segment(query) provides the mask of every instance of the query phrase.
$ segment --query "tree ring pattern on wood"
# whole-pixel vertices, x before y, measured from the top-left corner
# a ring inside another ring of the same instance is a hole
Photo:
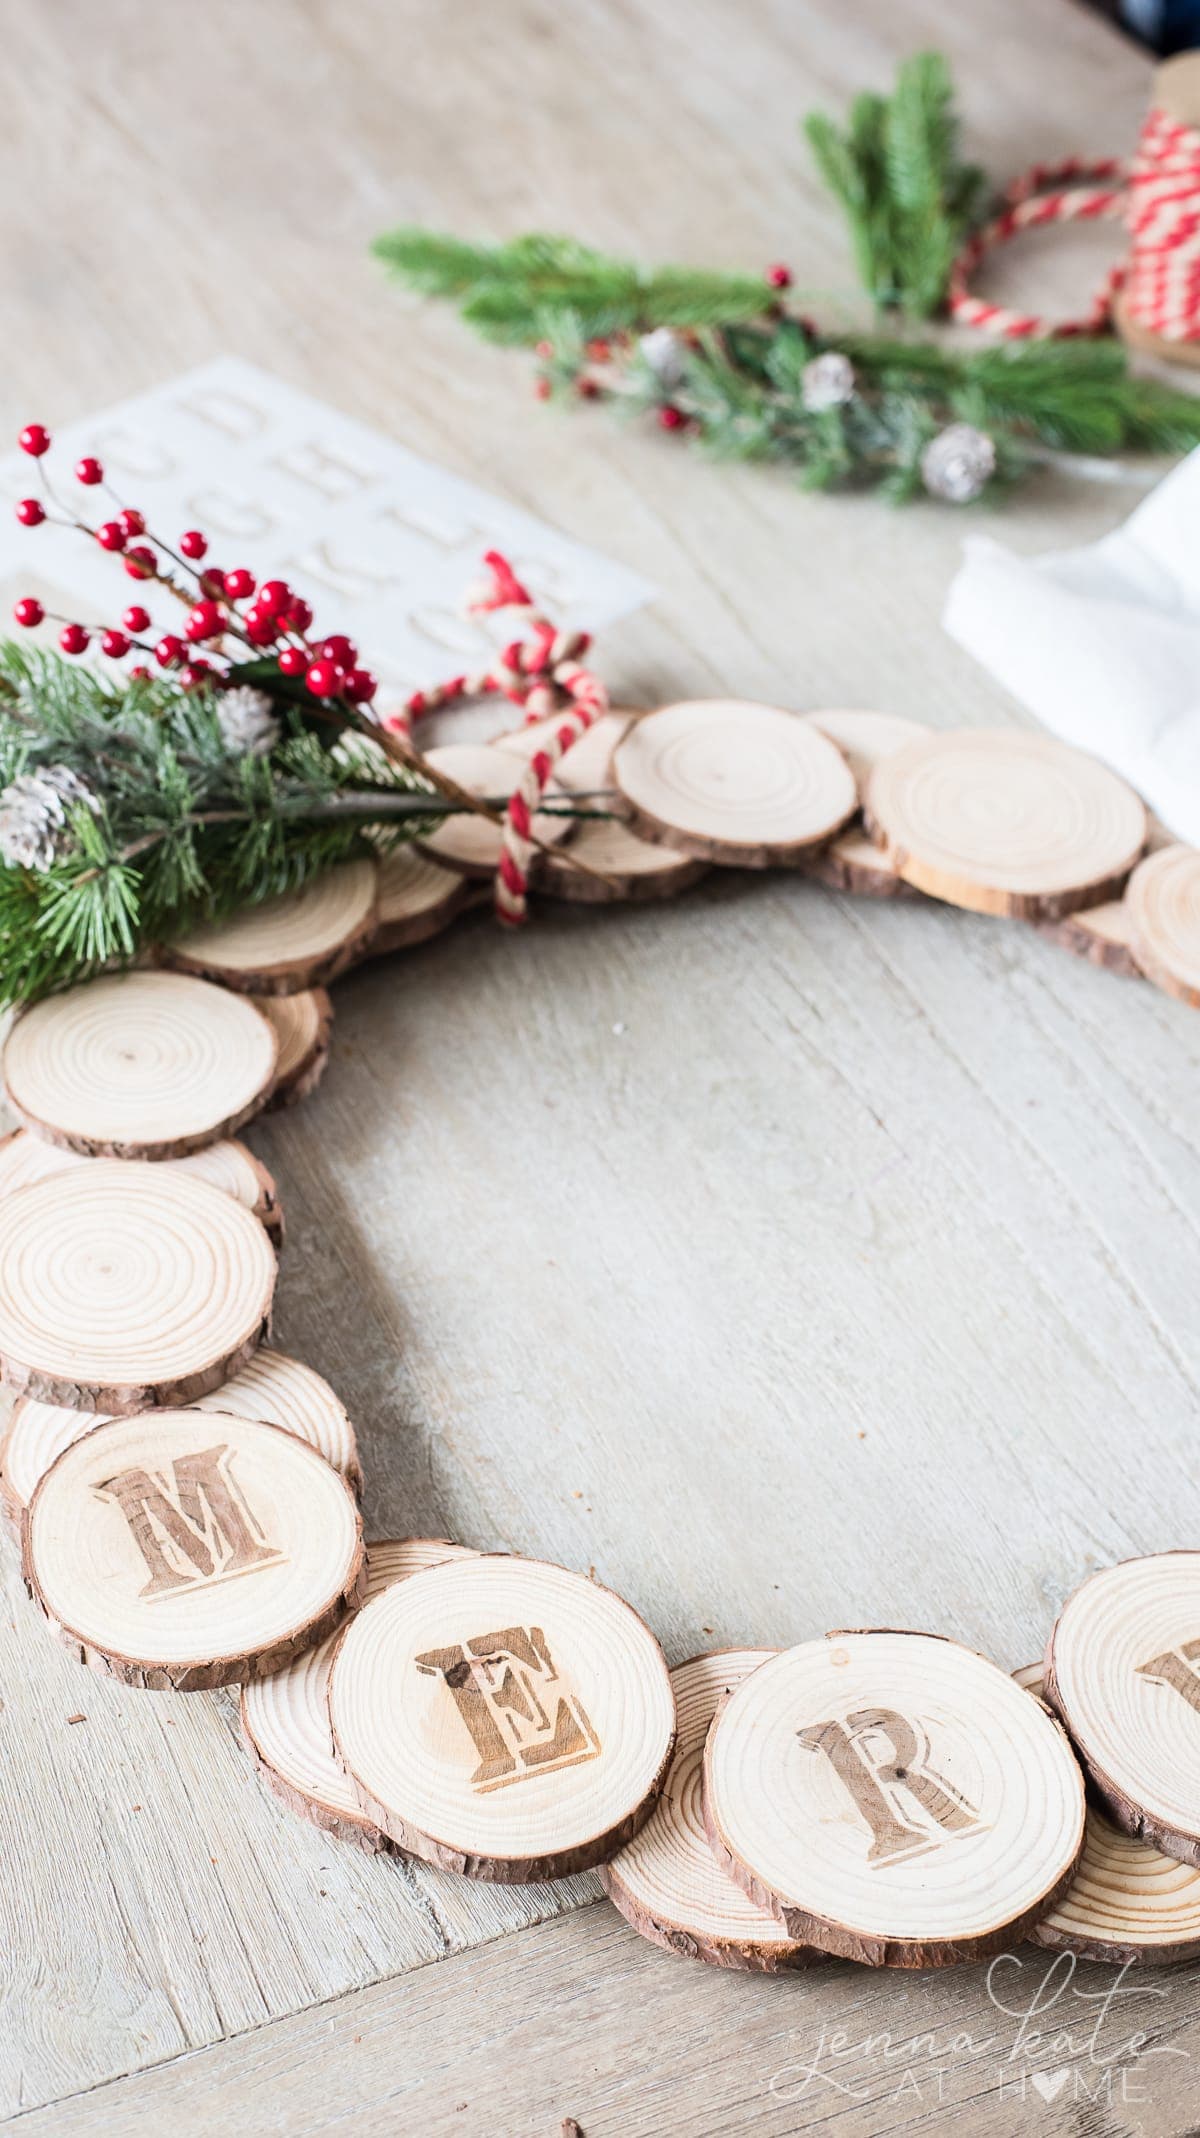
[[[1146,809],[1132,789],[1098,761],[1054,739],[1020,730],[984,730],[938,732],[883,759],[871,773],[865,806],[870,830],[908,882],[931,895],[967,909],[1028,919],[1053,919],[1117,895],[1142,851],[1147,829]]]
[[[42,999],[16,1017],[3,1049],[3,1076],[9,1103],[31,1130],[82,1154],[154,1159],[183,1155],[228,1134],[261,1108],[275,1077],[277,1044],[270,1025],[254,1005],[200,979],[169,972],[138,971],[98,978]]]
[[[224,1413],[182,1409],[147,1412],[99,1425],[63,1451],[35,1488],[23,1522],[23,1562],[28,1587],[54,1627],[89,1662],[135,1685],[192,1690],[233,1682],[273,1669],[336,1628],[361,1594],[363,1553],[358,1507],[345,1481],[310,1445],[277,1426]]]
[[[1193,1006],[1200,1006],[1200,850],[1174,843],[1148,856],[1133,873],[1127,893],[1135,958],[1155,985]]]
[[[181,1158],[151,1161],[166,1174],[174,1172],[206,1181],[230,1195],[258,1218],[277,1247],[283,1240],[283,1215],[275,1180],[266,1167],[240,1140],[228,1137]],[[90,1164],[92,1160],[21,1128],[0,1139],[0,1198],[55,1174]]]
[[[328,1061],[333,1020],[333,1005],[325,988],[312,988],[285,995],[267,995],[251,998],[275,1030],[278,1050],[275,1075],[266,1110],[275,1110],[297,1104],[312,1093],[322,1077]]]
[[[376,927],[377,872],[373,859],[365,858],[341,864],[319,875],[294,892],[283,893],[246,908],[226,920],[201,927],[159,949],[162,963],[217,979],[225,988],[252,993],[289,993],[309,989],[330,981],[353,964],[368,946]]]
[[[764,1663],[732,1693],[713,1725],[705,1755],[705,1824],[719,1857],[754,1899],[774,1908],[792,1937],[866,1964],[933,1968],[983,1956],[1013,1941],[1052,1906],[1069,1883],[1083,1842],[1083,1778],[1065,1737],[1048,1714],[997,1667],[959,1644],[922,1633],[849,1632],[801,1644]]]
[[[416,946],[441,932],[462,910],[470,894],[470,882],[459,872],[442,866],[413,844],[398,845],[378,857],[379,883],[378,932],[370,947],[373,956]]]
[[[702,858],[757,867],[798,862],[844,827],[859,804],[855,780],[840,750],[803,718],[773,707],[734,701],[684,701],[647,714],[635,721],[613,754],[614,774],[637,832]]]
[[[1046,1654],[1045,1693],[1064,1721],[1094,1787],[1116,1825],[1184,1862],[1200,1865],[1200,1552],[1181,1550],[1123,1562],[1092,1575],[1068,1599],[1052,1631]]]
[[[502,813],[521,776],[511,752],[492,744],[461,743],[435,747],[416,763],[418,771],[423,761],[440,770],[474,797],[494,802]],[[503,846],[503,826],[484,816],[465,812],[448,816],[419,843],[426,854],[469,877],[490,877],[496,872]],[[572,819],[540,811],[532,817],[532,830],[543,844],[558,844],[571,835]],[[562,788],[552,778],[544,792],[547,798],[562,798]]]
[[[775,1650],[733,1650],[698,1656],[670,1671],[677,1712],[677,1744],[659,1800],[641,1832],[599,1872],[609,1897],[640,1935],[673,1952],[725,1967],[768,1972],[806,1964],[821,1955],[793,1941],[774,1913],[755,1904],[719,1865],[706,1837],[702,1813],[702,1761],[708,1730],[721,1700]]]
[[[337,1747],[367,1813],[402,1849],[446,1868],[507,1883],[555,1877],[601,1862],[629,1839],[650,1815],[674,1742],[674,1699],[660,1647],[639,1616],[617,1596],[575,1573],[537,1561],[486,1555],[430,1569],[388,1590],[360,1613],[332,1664],[330,1708]]]
[[[306,1651],[280,1671],[255,1680],[241,1689],[242,1734],[267,1784],[292,1809],[330,1833],[372,1851],[390,1846],[387,1838],[365,1812],[336,1752],[330,1723],[328,1694],[330,1670],[341,1635],[340,1629],[316,1647]],[[440,1539],[383,1540],[366,1545],[366,1602],[394,1583],[447,1560],[475,1556],[467,1548]]]
[[[1118,1965],[1178,1960],[1200,1954],[1200,1868],[1182,1863],[1115,1827],[1098,1808],[1088,1805],[1083,1850],[1071,1887],[1051,1912],[1028,1933],[1031,1942],[1047,1949],[1073,1952],[1082,1958]],[[1015,1681],[1036,1697],[1043,1697],[1044,1667],[1039,1663],[1014,1673]]]
[[[265,1334],[274,1292],[276,1258],[263,1228],[237,1201],[209,1183],[163,1166],[97,1159],[49,1177],[0,1200],[0,1377],[17,1390],[75,1408],[128,1413],[155,1403],[187,1403],[217,1386],[251,1357]]]

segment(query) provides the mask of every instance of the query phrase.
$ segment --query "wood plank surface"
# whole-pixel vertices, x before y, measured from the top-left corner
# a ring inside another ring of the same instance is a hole
[[[608,912],[546,907],[521,937],[472,918],[435,943],[337,983],[332,1066],[313,1099],[247,1133],[277,1178],[288,1221],[276,1340],[328,1376],[353,1415],[367,1474],[368,1534],[433,1531],[589,1567],[630,1598],[677,1660],[705,1646],[783,1643],[841,1623],[943,1629],[1012,1667],[1036,1655],[1060,1599],[1094,1563],[1192,1540],[1198,1526],[1200,1019],[1182,1005],[1070,959],[1029,929],[924,905],[853,904],[790,876],[714,875],[677,906]],[[806,497],[771,473],[712,469],[671,440],[541,410],[522,366],[388,288],[365,254],[372,233],[406,217],[499,236],[546,223],[643,254],[746,265],[786,257],[826,318],[856,312],[841,228],[811,174],[796,115],[887,79],[899,55],[937,41],[955,61],[973,150],[1004,174],[1039,156],[1129,147],[1148,91],[1147,64],[1093,17],[1066,5],[700,1],[681,11],[638,0],[458,0],[268,0],[199,10],[50,0],[4,12],[11,95],[0,153],[7,320],[2,419],[61,421],[231,348],[648,572],[663,597],[602,648],[618,704],[728,693],[794,706],[873,705],[939,725],[1015,717],[937,621],[964,532],[983,528],[1028,551],[1095,537],[1127,513],[1138,489],[1048,475],[995,514]],[[637,1944],[608,1909],[491,1945],[595,1889],[490,1890],[337,1847],[266,1797],[238,1746],[230,1696],[131,1696],[77,1671],[43,1635],[6,1551],[0,1643],[6,1782],[0,1813],[0,2110],[41,2129],[149,2127],[201,2132],[229,2120],[205,2073],[224,2077],[250,2128],[307,2135],[363,2102],[357,2129],[539,2131],[595,2105],[595,2131],[883,2131],[940,2111],[821,2095],[765,2115],[762,2094],[788,2031],[986,2021],[980,1977],[900,1984],[836,1969],[798,1985],[712,1976]],[[994,284],[1072,303],[1112,239],[1036,241]],[[1161,2065],[1150,2112],[1112,2103],[1107,2129],[1179,2130]],[[973,2129],[1024,2131],[1030,2105],[992,2098]],[[1192,1972],[1165,1985],[1185,2046],[1198,2004]],[[86,2091],[159,2064],[143,2093]],[[454,1963],[372,1991],[364,1987],[457,1952]],[[565,2091],[598,2070],[609,2092]]]

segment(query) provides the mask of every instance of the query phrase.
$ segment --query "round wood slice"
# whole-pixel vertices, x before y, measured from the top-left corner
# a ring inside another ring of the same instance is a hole
[[[1088,1805],[1084,1846],[1073,1883],[1054,1909],[1028,1933],[1031,1942],[1048,1949],[1071,1951],[1084,1958],[1111,1964],[1164,1963],[1200,1954],[1200,1868],[1183,1864],[1118,1829],[1096,1808]],[[1013,1673],[1017,1682],[1039,1699],[1043,1692],[1043,1665],[1039,1663]]]
[[[1120,1563],[1093,1575],[1070,1595],[1053,1629],[1046,1655],[1045,1693],[1066,1726],[1096,1792],[1117,1827],[1182,1861],[1200,1867],[1200,1554],[1196,1551],[1176,1551]]]
[[[330,1386],[309,1366],[263,1346],[243,1369],[192,1405],[276,1424],[308,1442],[344,1476],[356,1495],[362,1490],[362,1476],[353,1424]],[[14,1404],[0,1459],[0,1507],[9,1523],[19,1531],[22,1515],[41,1477],[66,1447],[112,1415],[80,1411],[25,1397]]]
[[[1103,968],[1128,977],[1142,977],[1133,949],[1131,914],[1127,899],[1118,899],[1074,913],[1059,921],[1041,924],[1041,932],[1059,946]]]
[[[605,1891],[635,1930],[666,1950],[721,1966],[768,1973],[799,1966],[821,1957],[813,1948],[796,1944],[773,1913],[755,1904],[719,1866],[704,1832],[701,1802],[703,1748],[719,1702],[775,1650],[732,1650],[695,1657],[670,1672],[677,1713],[677,1746],[659,1799],[645,1827],[599,1873]]]
[[[275,1180],[263,1163],[238,1139],[223,1139],[183,1158],[153,1161],[165,1169],[205,1180],[234,1197],[257,1217],[276,1246],[282,1242],[284,1221]],[[0,1140],[0,1197],[34,1182],[91,1163],[87,1158],[24,1130],[14,1130]]]
[[[1157,986],[1193,1006],[1200,1006],[1200,850],[1174,843],[1150,855],[1136,868],[1128,886],[1127,899],[1134,953],[1140,967]]]
[[[859,806],[854,777],[840,751],[803,718],[768,706],[730,701],[696,701],[672,705],[637,719],[614,753],[613,768],[636,830],[683,852],[734,865],[762,867],[799,861],[836,834]]]
[[[379,857],[379,929],[370,949],[372,956],[414,947],[440,933],[463,909],[470,895],[470,880],[457,871],[440,865],[415,844],[404,844]]]
[[[286,995],[268,995],[252,998],[274,1028],[278,1050],[275,1078],[267,1105],[269,1111],[289,1107],[302,1101],[317,1087],[328,1063],[334,1010],[326,989],[317,987]]]
[[[661,1648],[642,1621],[619,1597],[576,1574],[536,1561],[488,1555],[435,1567],[391,1588],[368,1606],[339,1648],[331,1673],[330,1708],[337,1747],[366,1812],[391,1839],[414,1856],[470,1876],[508,1883],[552,1878],[602,1862],[634,1835],[652,1810],[674,1745],[674,1700]]]
[[[864,800],[870,774],[879,762],[912,742],[925,738],[934,732],[927,724],[901,716],[869,710],[822,709],[803,716],[841,750],[854,776],[860,801]]]
[[[863,831],[852,831],[841,834],[815,855],[805,866],[805,875],[838,893],[884,899],[915,898],[921,896],[901,875],[886,853]]]
[[[707,863],[663,845],[642,839],[616,815],[577,822],[571,848],[595,875],[548,854],[537,856],[535,882],[539,892],[576,903],[648,902],[676,895],[706,874]],[[594,806],[623,812],[626,804],[614,785],[612,754],[634,717],[630,712],[613,712],[603,715],[570,749],[555,770],[556,783],[570,794],[597,797]],[[562,721],[552,716],[497,738],[496,746],[525,758],[532,756]]]
[[[146,970],[95,979],[38,1002],[15,1019],[3,1049],[3,1078],[9,1103],[21,1119],[39,1135],[84,1155],[160,1159],[184,1155],[227,1135],[260,1109],[274,1081],[277,1049],[274,1033],[256,1006],[202,980],[176,973]]]
[[[341,864],[319,876],[301,889],[266,900],[222,922],[201,928],[159,949],[161,963],[216,979],[226,988],[250,993],[289,994],[327,983],[352,965],[370,944],[376,925],[377,874],[375,861],[366,858]]]
[[[506,803],[520,776],[511,752],[492,744],[463,743],[436,747],[418,760],[441,770],[466,791],[482,799]],[[492,876],[502,851],[502,827],[483,817],[465,813],[448,817],[420,843],[426,853],[467,877]],[[559,844],[571,834],[573,820],[540,812],[533,817],[533,831],[544,844]],[[562,793],[553,780],[546,792]]]
[[[288,1807],[325,1831],[374,1853],[394,1845],[364,1811],[338,1757],[331,1730],[328,1698],[330,1669],[341,1635],[340,1629],[321,1644],[304,1652],[281,1670],[242,1687],[241,1718],[244,1739],[265,1782]],[[366,1547],[366,1601],[395,1582],[448,1560],[476,1556],[465,1548],[436,1538],[373,1542]]]
[[[249,1360],[267,1331],[277,1262],[263,1227],[240,1203],[210,1183],[162,1166],[98,1159],[47,1178],[0,1200],[0,1376],[16,1390],[75,1408],[125,1414],[152,1404],[186,1403],[210,1391]]]
[[[62,1452],[35,1488],[23,1524],[23,1567],[28,1588],[58,1634],[89,1663],[133,1686],[195,1690],[236,1682],[275,1670],[335,1630],[362,1596],[363,1550],[357,1503],[346,1482],[311,1446],[275,1425],[223,1413],[167,1409],[100,1424]]]
[[[996,1666],[952,1641],[890,1630],[845,1633],[803,1643],[766,1662],[732,1693],[713,1725],[704,1760],[705,1827],[720,1860],[759,1904],[772,1907],[793,1938],[872,1966],[939,1967],[983,1956],[1015,1941],[1054,1905],[1069,1883],[1083,1842],[1083,1780],[1065,1737],[1048,1714]]]
[[[1014,730],[962,730],[932,735],[882,759],[870,776],[865,808],[869,829],[907,881],[931,895],[967,910],[1047,921],[1117,896],[1142,850],[1146,835],[1146,810],[1134,791],[1098,761],[1050,737]]]

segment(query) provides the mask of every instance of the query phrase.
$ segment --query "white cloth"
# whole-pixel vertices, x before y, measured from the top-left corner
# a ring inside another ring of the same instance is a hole
[[[1091,546],[1026,559],[983,537],[968,538],[964,562],[951,586],[943,618],[944,628],[1055,734],[1103,759],[1130,782],[1176,836],[1200,847],[1200,454],[1198,447],[1143,501],[1122,527]]]

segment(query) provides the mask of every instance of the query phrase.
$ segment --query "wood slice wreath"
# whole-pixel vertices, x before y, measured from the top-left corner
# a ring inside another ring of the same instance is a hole
[[[758,1904],[772,1908],[793,1938],[871,1966],[940,1967],[985,1956],[1020,1938],[1066,1892],[1083,1845],[1083,1780],[1067,1741],[1045,1710],[993,1664],[954,1642],[923,1634],[880,1631],[838,1634],[800,1644],[765,1663],[731,1694],[712,1726],[704,1761],[704,1817],[717,1857]]]
[[[323,985],[350,967],[368,948],[376,928],[377,869],[371,858],[346,862],[313,879],[300,890],[269,898],[226,921],[200,929],[159,949],[161,963],[219,981],[223,987],[247,993],[288,994]]]
[[[758,1972],[774,1972],[806,1964],[821,1956],[813,1948],[795,1943],[775,1914],[752,1901],[719,1865],[705,1833],[702,1812],[702,1761],[708,1731],[721,1700],[776,1650],[731,1650],[695,1657],[670,1672],[677,1710],[677,1746],[659,1800],[641,1832],[600,1870],[604,1890],[638,1934],[671,1951],[715,1965]]]
[[[266,1106],[269,1111],[290,1107],[308,1097],[322,1079],[329,1057],[333,1019],[332,1001],[324,988],[313,988],[286,995],[251,997],[273,1027],[278,1049],[274,1083]]]
[[[1086,1816],[1084,1847],[1073,1882],[1057,1906],[1028,1933],[1031,1942],[1047,1949],[1072,1952],[1083,1958],[1114,1965],[1168,1963],[1200,1954],[1200,1871],[1115,1828],[1100,1810],[1089,1804]],[[1015,1680],[1036,1697],[1042,1697],[1044,1666],[1040,1663],[1014,1673]]]
[[[1127,893],[1134,954],[1139,966],[1156,985],[1192,1006],[1200,1006],[1200,851],[1174,843],[1148,856],[1134,871]]]
[[[276,1424],[308,1442],[343,1475],[356,1495],[362,1490],[362,1476],[354,1430],[346,1411],[327,1382],[309,1366],[265,1346],[241,1370],[192,1405]],[[97,1425],[109,1422],[109,1413],[82,1411],[20,1397],[14,1405],[0,1458],[0,1507],[11,1526],[19,1530],[22,1515],[41,1477],[66,1447]]]
[[[363,1808],[335,1750],[329,1714],[329,1677],[341,1629],[282,1668],[243,1687],[240,1708],[243,1738],[267,1786],[289,1808],[318,1827],[371,1853],[390,1848],[393,1844]],[[452,1559],[476,1556],[465,1548],[443,1539],[384,1540],[366,1546],[366,1602],[401,1579]]]
[[[340,1646],[331,1672],[330,1709],[336,1745],[365,1811],[399,1847],[445,1869],[506,1883],[558,1877],[602,1862],[634,1835],[652,1811],[673,1748],[675,1721],[670,1681],[658,1642],[630,1606],[601,1586],[562,1568],[531,1560],[484,1555],[431,1568],[391,1588],[360,1612]]]
[[[4,1045],[2,1068],[6,1097],[17,1116],[39,1135],[84,1155],[152,1159],[179,1157],[232,1133],[262,1106],[274,1082],[278,1049],[273,1029],[255,1005],[205,981],[171,972],[136,971],[100,978],[39,1001],[17,1017]]]
[[[275,1180],[266,1167],[239,1139],[223,1139],[183,1158],[154,1161],[168,1171],[205,1180],[229,1194],[259,1218],[276,1248],[282,1243],[284,1220]],[[36,1181],[89,1164],[90,1160],[21,1128],[0,1139],[0,1197]]]
[[[64,1450],[37,1485],[22,1524],[23,1569],[29,1590],[57,1633],[90,1664],[129,1684],[152,1689],[197,1690],[248,1679],[275,1669],[334,1630],[359,1601],[363,1583],[362,1525],[348,1484],[311,1446],[277,1426],[224,1413],[165,1409],[100,1425]]]
[[[187,1403],[212,1390],[249,1360],[266,1332],[274,1291],[277,1259],[263,1228],[237,1201],[210,1183],[163,1167],[96,1158],[0,1199],[0,1376],[12,1389],[69,1407],[123,1414],[156,1404]]]
[[[1132,978],[1142,977],[1142,971],[1133,948],[1131,909],[1127,898],[1080,910],[1059,921],[1041,924],[1042,932],[1059,946],[1104,969]]]
[[[1143,849],[1147,830],[1146,809],[1132,789],[1098,761],[1047,736],[1011,730],[960,730],[934,734],[883,759],[871,773],[865,807],[869,828],[902,876],[917,888],[948,903],[975,911],[1032,920],[1051,920],[1117,896]]]
[[[465,813],[448,817],[420,842],[425,853],[466,877],[494,878],[503,848],[503,825],[480,815]],[[518,775],[511,753],[494,744],[459,743],[440,746],[427,752],[419,761],[445,774],[468,794],[503,804],[513,792]],[[532,818],[533,833],[545,845],[559,844],[569,837],[573,828],[572,819],[539,811]],[[561,795],[563,790],[552,780],[545,789],[548,796]]]
[[[410,948],[437,935],[463,910],[472,894],[470,882],[458,871],[440,865],[427,854],[412,848],[397,847],[379,859],[378,931],[370,947],[373,955]]]
[[[699,857],[751,868],[800,862],[843,828],[859,805],[854,778],[840,750],[801,718],[773,707],[722,700],[678,703],[638,718],[614,752],[612,769],[637,832]]]
[[[1200,1551],[1177,1551],[1123,1562],[1093,1575],[1071,1594],[1052,1631],[1046,1654],[1045,1695],[1066,1725],[1093,1787],[1116,1826],[1191,1866],[1200,1862]]]

